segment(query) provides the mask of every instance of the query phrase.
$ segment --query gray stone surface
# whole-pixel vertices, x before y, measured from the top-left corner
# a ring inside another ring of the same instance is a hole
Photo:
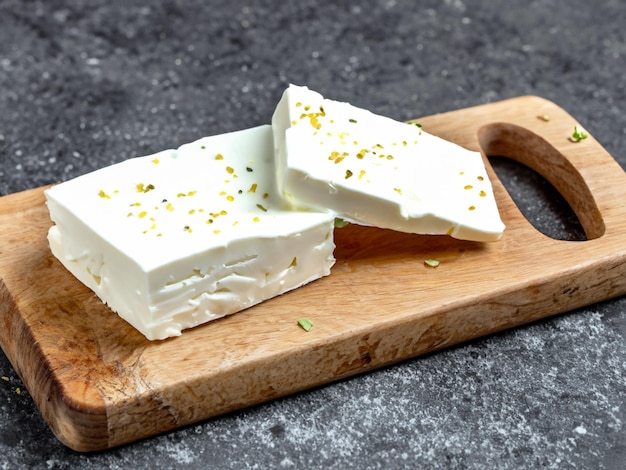
[[[463,0],[336,2],[327,1],[259,2],[95,0],[0,1],[0,196],[69,178],[123,159],[173,147],[206,135],[267,123],[285,85],[291,81],[398,119],[407,119],[533,93],[552,100],[573,114],[626,168],[625,136],[626,4],[621,1],[554,0],[523,2]],[[626,298],[609,301],[497,335],[106,452],[86,456],[67,449],[53,437],[4,354],[0,355],[0,469],[115,468],[210,468],[622,468],[626,459]],[[559,202],[538,210],[544,190],[540,180],[521,187],[517,172],[509,172],[512,191],[542,230],[568,238],[578,230]]]

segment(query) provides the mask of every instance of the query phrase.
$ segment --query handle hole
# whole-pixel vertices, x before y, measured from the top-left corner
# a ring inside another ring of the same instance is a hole
[[[498,156],[488,156],[488,160],[500,180],[524,217],[540,232],[549,237],[557,240],[578,241],[583,241],[587,240],[584,230],[577,216],[570,206],[557,189],[538,173],[528,167],[509,158]]]
[[[552,238],[570,240],[591,240],[601,237],[605,231],[604,221],[586,182],[579,172],[563,154],[546,140],[528,129],[509,123],[493,123],[482,127],[478,131],[478,138],[482,152],[487,158],[502,157],[511,160],[511,164],[516,167],[514,173],[510,166],[507,171],[502,167],[494,170],[519,209],[533,226],[539,231]],[[513,183],[525,178],[528,186],[524,188],[513,188]],[[538,197],[526,198],[532,190]],[[545,219],[548,225],[538,222]]]

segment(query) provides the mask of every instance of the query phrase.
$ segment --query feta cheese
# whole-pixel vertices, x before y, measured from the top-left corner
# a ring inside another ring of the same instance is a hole
[[[290,85],[283,95],[272,117],[277,165],[279,191],[296,206],[329,211],[337,217],[359,224],[376,226],[410,233],[433,234],[447,234],[457,238],[478,241],[493,241],[500,238],[504,229],[498,210],[491,185],[480,153],[468,150],[423,131],[419,126],[396,121],[344,103],[330,100],[305,87]]]
[[[333,215],[317,211],[293,211],[276,192],[272,131],[270,125],[201,139],[173,150],[127,160],[52,187],[45,192],[50,215],[55,224],[49,230],[48,238],[52,252],[73,275],[90,288],[118,314],[151,340],[180,335],[183,330],[241,310],[329,274],[333,262]]]

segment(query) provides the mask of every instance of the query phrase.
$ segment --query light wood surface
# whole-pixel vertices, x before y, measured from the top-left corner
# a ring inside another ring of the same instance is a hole
[[[41,188],[0,198],[0,344],[53,431],[65,445],[82,452],[113,447],[217,415],[308,388],[626,293],[626,174],[592,136],[575,144],[569,140],[576,120],[549,101],[529,96],[418,119],[427,131],[489,155],[509,156],[537,170],[557,187],[576,212],[588,237],[587,242],[557,241],[541,234],[523,217],[489,166],[497,200],[507,229],[501,241],[487,244],[464,242],[445,237],[418,236],[352,225],[336,231],[337,263],[330,276],[235,315],[183,333],[181,337],[151,343],[114,314],[59,264],[49,252],[46,236],[50,223]],[[315,324],[309,333],[296,325],[299,317],[307,317]],[[442,263],[436,268],[425,267],[423,259],[436,258]]]

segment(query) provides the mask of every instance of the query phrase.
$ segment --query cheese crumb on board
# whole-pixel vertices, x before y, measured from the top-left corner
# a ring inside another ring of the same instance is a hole
[[[342,102],[332,101],[305,87],[290,85],[284,92],[272,118],[279,190],[294,206],[331,212],[335,217],[354,223],[392,229],[404,232],[426,234],[446,234],[456,238],[481,242],[498,240],[502,235],[504,228],[481,155],[423,131],[420,126],[396,121]]]
[[[150,156],[133,158],[54,186],[45,192],[50,215],[55,224],[49,230],[48,239],[52,252],[71,273],[87,286],[124,319],[152,341],[180,335],[181,331],[239,311],[329,274],[334,261],[333,216],[325,211],[293,210],[276,191],[272,130],[269,125],[255,128],[210,137]]]

